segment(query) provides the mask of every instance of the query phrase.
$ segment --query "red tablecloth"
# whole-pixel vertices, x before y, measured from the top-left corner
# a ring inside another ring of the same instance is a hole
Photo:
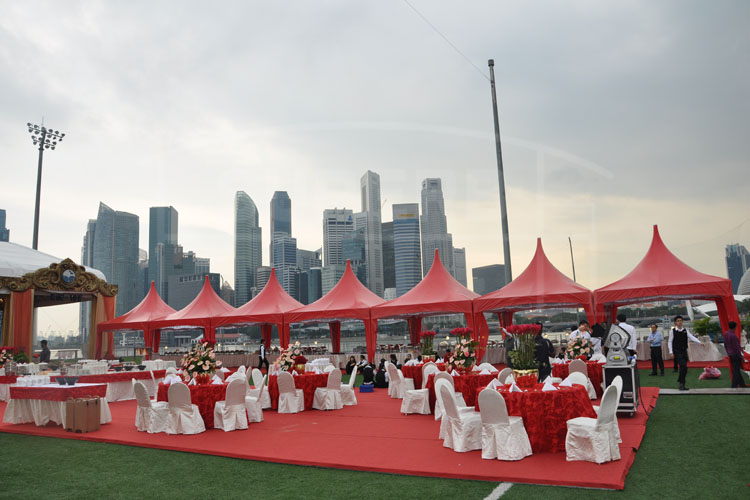
[[[402,366],[401,370],[405,378],[412,378],[414,381],[414,387],[418,389],[422,388],[422,372],[424,364],[419,364],[415,365],[407,366]],[[436,363],[436,365],[441,371],[445,371],[445,363]]]
[[[0,376],[0,384],[15,384],[17,380],[17,376],[15,375],[2,375],[4,376]]]
[[[570,387],[558,387],[557,391],[542,392],[543,384],[537,384],[533,389],[523,392],[508,392],[509,386],[502,386],[497,389],[504,398],[509,415],[522,417],[530,442],[533,452],[564,452],[567,429],[567,420],[579,417],[597,418],[587,392],[582,385],[574,385]],[[475,394],[477,398],[483,388],[478,388]],[[477,402],[474,409],[479,410]]]
[[[596,392],[598,398],[601,398],[603,393],[602,385],[603,377],[603,368],[604,364],[594,361],[587,361],[586,363],[588,376]],[[565,379],[569,374],[569,363],[563,364],[552,364],[552,376],[555,377]]]
[[[225,400],[226,389],[228,384],[210,384],[208,385],[188,385],[191,395],[191,403],[197,405],[204,422],[206,429],[214,427],[213,417],[215,402]],[[160,383],[158,387],[157,396],[157,401],[168,401],[168,391],[169,385]]]
[[[478,372],[453,377],[455,391],[462,394],[467,406],[474,406],[476,397],[477,389],[482,389],[488,385],[493,379],[497,378],[498,372],[487,375],[479,375]],[[434,374],[430,374],[425,387],[429,392],[429,399],[431,411],[434,413],[435,403],[436,399],[434,387]]]
[[[304,406],[306,411],[312,409],[315,389],[319,387],[326,387],[328,379],[328,374],[317,374],[308,372],[302,375],[293,376],[296,389],[302,389],[304,394]],[[278,408],[279,393],[277,375],[270,375],[268,379],[268,390],[270,397],[273,410]]]
[[[57,385],[53,386],[51,384],[43,386],[30,386],[26,387],[10,386],[10,399],[29,399],[53,401],[65,401],[70,398],[81,398],[91,396],[105,397],[107,389],[106,384],[77,384],[73,386],[61,386]]]
[[[151,375],[149,371],[133,370],[131,371],[109,372],[105,374],[87,375],[78,376],[77,382],[84,383],[101,383],[124,382],[128,382],[132,379],[141,380],[151,380]],[[153,373],[155,378],[164,378],[166,370],[155,370]],[[56,380],[57,376],[51,376],[51,380]]]

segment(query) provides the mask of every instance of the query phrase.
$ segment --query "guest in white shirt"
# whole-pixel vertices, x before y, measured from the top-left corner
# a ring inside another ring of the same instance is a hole
[[[670,331],[668,342],[669,353],[674,355],[676,361],[679,367],[679,373],[678,378],[679,390],[687,390],[686,383],[687,364],[689,360],[688,353],[688,340],[700,344],[702,343],[694,336],[683,327],[683,317],[679,315],[674,318],[674,326]]]
[[[587,340],[591,340],[590,329],[588,321],[582,319],[579,323],[578,329],[574,331],[570,334],[569,340],[572,341],[580,337]]]
[[[629,343],[627,347],[629,351],[631,356],[636,354],[637,345],[637,341],[636,328],[626,322],[627,319],[625,314],[619,313],[616,318],[616,324],[630,335]]]
[[[262,369],[262,368],[265,363],[266,370],[268,373],[269,367],[269,362],[267,358],[266,348],[265,344],[263,340],[261,340],[260,348],[259,353],[259,361],[258,370]]]

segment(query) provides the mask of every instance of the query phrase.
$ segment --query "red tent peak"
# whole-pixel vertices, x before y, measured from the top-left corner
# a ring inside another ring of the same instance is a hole
[[[441,261],[438,249],[435,249],[434,254],[433,262],[427,274],[423,279],[427,279],[427,277],[434,273],[439,275],[444,274],[450,276],[450,274],[445,268]]]

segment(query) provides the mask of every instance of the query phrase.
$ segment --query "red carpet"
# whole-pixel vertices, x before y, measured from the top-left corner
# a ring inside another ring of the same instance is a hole
[[[518,462],[505,462],[481,459],[481,452],[456,453],[444,447],[438,438],[439,424],[432,416],[416,415],[403,416],[399,412],[401,401],[390,399],[385,389],[369,394],[356,394],[360,405],[333,412],[311,411],[291,415],[264,411],[264,422],[251,424],[247,431],[224,432],[215,429],[195,436],[138,433],[134,426],[135,400],[109,404],[114,422],[103,426],[100,431],[88,434],[69,434],[58,426],[37,427],[32,424],[16,425],[0,424],[0,432],[86,440],[291,464],[424,476],[613,489],[622,489],[629,469],[644,435],[647,417],[641,408],[634,418],[619,418],[622,438],[621,460],[600,465],[584,462],[567,462],[564,453],[539,453]],[[642,397],[649,411],[656,403],[658,388],[642,388]],[[0,412],[4,412],[6,404],[0,402]]]

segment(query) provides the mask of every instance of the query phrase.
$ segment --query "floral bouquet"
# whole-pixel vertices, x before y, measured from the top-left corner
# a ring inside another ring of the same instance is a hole
[[[422,347],[422,351],[423,361],[426,356],[431,357],[434,353],[434,339],[438,332],[431,330],[426,331],[422,331],[420,334],[421,343]]]
[[[579,358],[587,360],[593,355],[593,347],[589,340],[580,337],[568,342],[565,353],[565,358],[570,360]]]
[[[11,351],[7,349],[2,349],[0,352],[0,368],[4,367],[6,363],[13,360],[13,355]]]
[[[470,372],[476,362],[474,350],[479,343],[471,340],[470,336],[473,331],[469,328],[455,328],[450,333],[458,337],[454,354],[449,363],[449,369],[461,372]]]
[[[305,362],[306,360],[301,354],[300,344],[298,340],[295,344],[289,344],[289,346],[281,351],[280,355],[274,363],[274,367],[275,371],[291,371],[295,365],[300,364],[299,358],[302,358]]]
[[[204,383],[208,383],[211,374],[215,372],[216,368],[221,367],[222,362],[215,359],[215,352],[213,346],[207,342],[203,342],[198,344],[181,358],[181,366],[183,370],[183,377],[187,382],[194,378],[197,382]]]

